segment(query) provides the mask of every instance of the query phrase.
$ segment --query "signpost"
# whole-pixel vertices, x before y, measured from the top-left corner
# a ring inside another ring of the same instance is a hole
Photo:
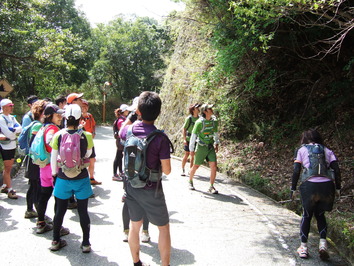
[[[110,82],[106,81],[104,84],[102,89],[103,93],[103,103],[102,118],[104,124],[106,121],[106,97],[109,89],[112,84]]]
[[[13,91],[13,88],[9,82],[5,79],[1,79],[0,82],[0,94],[1,98],[5,98],[9,93]]]

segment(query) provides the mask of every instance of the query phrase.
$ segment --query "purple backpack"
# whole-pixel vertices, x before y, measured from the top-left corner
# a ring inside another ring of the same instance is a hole
[[[71,135],[66,129],[63,129],[61,133],[61,140],[59,150],[58,162],[59,166],[67,177],[73,178],[80,174],[82,170],[88,166],[89,162],[89,158],[85,159],[81,158],[80,141],[82,135],[82,129],[79,130]]]

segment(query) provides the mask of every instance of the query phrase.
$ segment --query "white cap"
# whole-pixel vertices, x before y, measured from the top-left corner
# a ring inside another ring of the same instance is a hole
[[[120,112],[124,112],[128,109],[128,105],[126,104],[122,104],[119,109],[122,111]]]
[[[9,99],[2,99],[0,104],[2,108],[3,107],[7,105],[9,105],[13,106],[14,105],[12,101]]]
[[[128,111],[135,111],[137,109],[139,100],[139,97],[135,97],[133,100],[132,105],[127,108]]]
[[[75,104],[69,104],[71,105],[67,105],[65,109],[65,118],[67,119],[71,116],[73,116],[75,119],[76,120],[80,119],[82,114],[81,107],[79,105]]]

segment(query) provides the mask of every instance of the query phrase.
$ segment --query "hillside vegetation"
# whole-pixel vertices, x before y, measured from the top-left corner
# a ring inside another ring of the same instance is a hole
[[[319,130],[324,137],[326,144],[336,153],[342,172],[342,196],[329,216],[331,235],[336,243],[340,243],[347,256],[351,257],[354,246],[354,223],[353,138],[354,106],[353,79],[354,75],[353,24],[353,7],[350,1],[296,1],[272,1],[272,6],[268,6],[265,1],[199,1],[187,1],[187,9],[184,13],[175,15],[169,22],[175,37],[174,52],[170,60],[161,91],[164,105],[158,124],[168,132],[177,149],[177,155],[183,155],[183,144],[181,130],[189,105],[194,102],[207,102],[216,104],[215,111],[220,122],[221,148],[218,154],[218,166],[220,171],[239,181],[243,182],[280,201],[289,199],[290,185],[294,152],[299,143],[302,131],[311,127]],[[292,203],[288,207],[300,213],[300,205]]]

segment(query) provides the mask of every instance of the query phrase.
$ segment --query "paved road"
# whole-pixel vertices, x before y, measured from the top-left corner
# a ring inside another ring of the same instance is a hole
[[[171,265],[211,265],[215,266],[254,265],[349,265],[338,254],[333,247],[330,248],[331,260],[327,262],[321,262],[317,255],[318,234],[311,236],[310,259],[300,261],[295,252],[298,245],[298,228],[300,217],[284,208],[263,195],[242,185],[232,182],[222,175],[218,173],[216,186],[221,194],[213,195],[206,193],[208,186],[208,171],[204,167],[198,170],[195,182],[196,191],[187,190],[187,177],[180,177],[180,161],[173,160],[173,171],[163,182],[168,207],[170,215],[172,246]],[[23,178],[23,169],[14,179],[14,185],[20,197],[17,201],[8,199],[5,194],[0,195],[0,250],[1,254],[0,265],[100,265],[132,265],[128,244],[122,241],[122,228],[121,214],[122,208],[121,197],[123,192],[122,183],[112,181],[112,164],[115,153],[115,146],[110,127],[100,127],[95,142],[97,156],[96,179],[104,183],[94,188],[95,198],[90,199],[89,210],[91,221],[91,241],[93,252],[84,255],[80,249],[82,234],[76,210],[68,210],[64,219],[64,225],[70,229],[71,233],[63,238],[68,242],[68,246],[55,253],[48,251],[52,236],[51,232],[41,235],[35,234],[35,219],[23,219],[26,206],[25,195],[27,188],[27,180]],[[141,246],[141,259],[151,265],[159,265],[159,254],[157,248],[157,227],[150,226],[151,242]],[[51,198],[47,214],[53,218],[53,200]]]

